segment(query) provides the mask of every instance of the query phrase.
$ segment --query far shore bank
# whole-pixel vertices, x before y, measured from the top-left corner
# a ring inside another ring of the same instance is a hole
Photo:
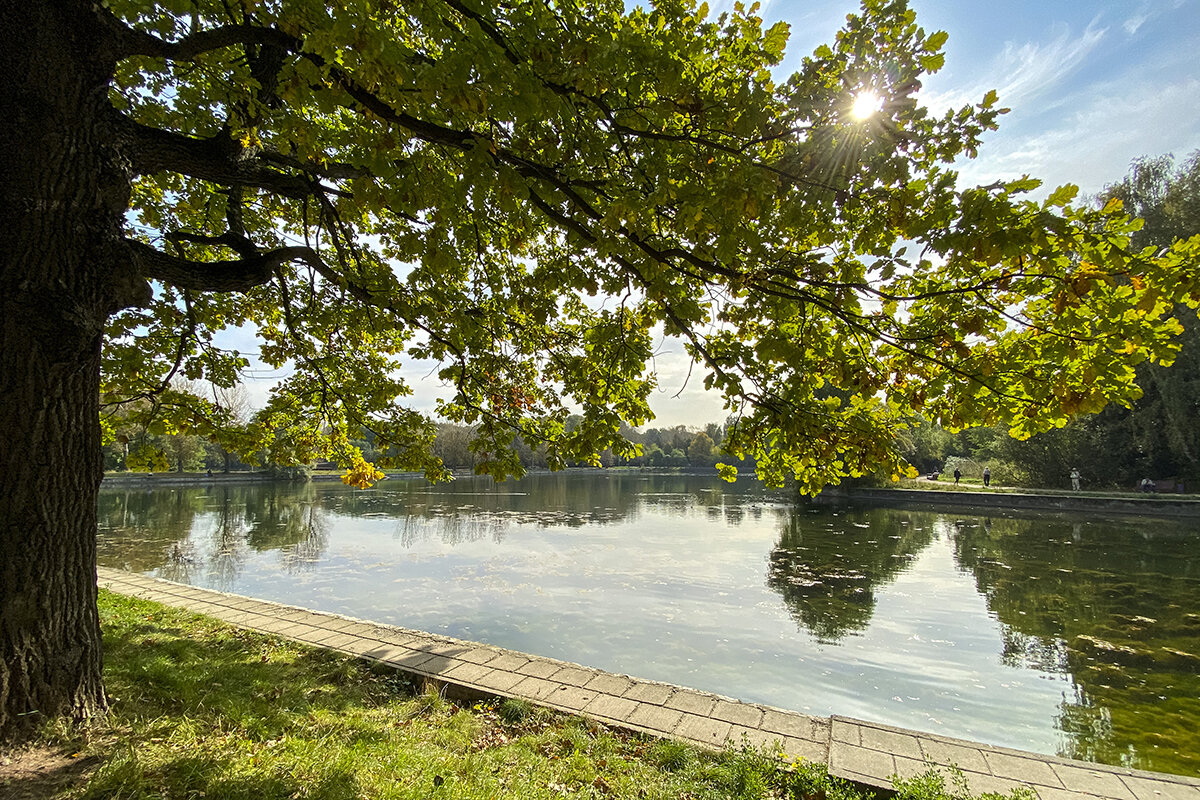
[[[207,473],[201,472],[107,472],[101,485],[105,488],[201,487],[211,485],[232,485],[250,483],[273,483],[339,482],[345,471],[338,469],[317,469],[301,477],[292,478],[287,475],[261,470],[245,470]],[[542,468],[528,470],[527,476],[558,474],[563,475],[596,474],[622,475],[641,474],[665,474],[718,476],[714,468],[700,468],[572,467],[559,472]],[[407,480],[424,478],[421,472],[386,472],[385,480]],[[471,470],[453,470],[456,479],[476,477]]]
[[[936,489],[844,487],[830,487],[811,501],[826,504],[862,502],[895,506],[926,508],[946,507],[1005,510],[1030,510],[1173,517],[1200,517],[1200,499],[1193,495],[1086,492],[1065,492],[1016,489],[1006,487],[991,491],[979,489]]]
[[[1008,510],[1029,510],[1098,513],[1172,517],[1200,517],[1200,496],[1189,494],[1144,494],[1132,492],[1076,492],[998,487],[987,489],[977,486],[954,487],[943,485],[936,488],[888,487],[830,487],[808,502],[823,504],[863,502],[894,506],[937,508],[945,507]],[[204,473],[107,473],[102,484],[102,488],[186,488],[225,485],[307,482],[340,482],[342,472],[338,470],[318,470],[303,478],[292,480],[286,476],[264,471],[244,471]],[[616,475],[635,473],[656,474],[710,474],[706,471],[618,468],[580,468],[567,470],[559,474],[600,473]],[[386,479],[416,479],[422,477],[420,473],[389,473]],[[529,474],[550,474],[542,470],[531,470]],[[472,477],[472,473],[463,471],[460,477]]]

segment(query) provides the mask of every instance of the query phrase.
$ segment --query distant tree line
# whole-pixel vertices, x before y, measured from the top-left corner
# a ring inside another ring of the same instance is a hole
[[[640,446],[641,454],[631,457],[617,457],[608,449],[599,455],[599,466],[670,467],[713,468],[718,461],[731,461],[730,457],[723,455],[719,447],[724,437],[725,425],[720,423],[710,423],[701,429],[680,425],[668,428],[650,428],[643,431],[622,424],[621,435]],[[438,433],[433,452],[451,469],[472,469],[481,457],[469,448],[475,430],[467,426],[448,424],[438,425]],[[543,451],[517,439],[515,447],[523,467],[530,469],[547,468],[547,460]],[[579,422],[579,418],[568,418],[568,429]],[[369,456],[373,450],[368,441],[363,453]],[[588,466],[582,463],[573,466]]]
[[[208,470],[226,472],[269,467],[276,461],[270,451],[256,453],[250,464],[235,453],[199,435],[163,429],[146,409],[135,406],[116,413],[110,421],[113,433],[103,448],[105,469],[112,471],[163,471],[192,472]],[[641,430],[622,425],[622,435],[641,446],[641,455],[622,459],[606,449],[599,455],[599,466],[668,467],[713,468],[718,461],[733,462],[719,449],[726,429],[724,423],[710,423],[702,428],[679,426]],[[470,447],[476,431],[470,426],[446,423],[438,425],[433,452],[451,470],[472,470],[484,457]],[[549,468],[545,451],[516,438],[513,446],[525,470]],[[378,448],[373,433],[365,430],[350,443],[360,448],[368,461],[376,461],[388,453]],[[742,471],[752,471],[753,465],[738,461]],[[568,418],[568,427],[578,424],[579,418]]]

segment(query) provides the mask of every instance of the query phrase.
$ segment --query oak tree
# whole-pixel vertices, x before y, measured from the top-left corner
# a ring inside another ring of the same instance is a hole
[[[775,75],[789,32],[742,7],[716,18],[685,0],[627,10],[621,0],[482,3],[478,0],[47,0],[0,5],[0,128],[6,151],[0,170],[0,428],[8,433],[0,480],[0,738],[18,738],[44,718],[103,709],[95,578],[96,497],[100,480],[101,407],[142,400],[157,408],[164,431],[206,435],[247,453],[266,446],[277,459],[338,458],[360,484],[375,475],[350,442],[364,427],[395,465],[444,474],[430,450],[435,422],[403,404],[409,389],[397,370],[408,358],[433,361],[446,388],[440,419],[474,427],[477,469],[499,476],[520,470],[511,446],[516,438],[543,450],[552,466],[631,452],[618,427],[647,421],[654,336],[681,336],[709,388],[725,395],[733,421],[722,444],[729,454],[754,456],[761,477],[775,483],[792,476],[804,491],[879,467],[905,470],[894,436],[916,411],[949,427],[1005,421],[1023,435],[1134,395],[1133,365],[1173,357],[1174,304],[1198,301],[1194,243],[1154,257],[1128,246],[1133,226],[1118,207],[1074,208],[1071,186],[1032,201],[1033,179],[962,189],[950,164],[973,154],[1001,111],[992,92],[975,105],[933,115],[916,101],[922,75],[941,67],[945,33],[923,31],[903,0],[867,0],[837,36],[782,82]],[[254,423],[225,434],[227,410],[170,388],[175,377],[233,386],[248,358],[219,346],[218,331],[234,326],[257,332],[261,360],[292,367]]]

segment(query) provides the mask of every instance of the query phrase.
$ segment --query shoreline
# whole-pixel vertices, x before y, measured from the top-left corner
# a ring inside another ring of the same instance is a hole
[[[1082,492],[1078,493],[1057,493],[1006,489],[1002,491],[937,489],[831,487],[808,501],[826,505],[843,504],[864,501],[876,504],[910,507],[946,507],[1007,510],[1025,510],[1100,513],[1143,516],[1200,517],[1200,500],[1191,495]]]

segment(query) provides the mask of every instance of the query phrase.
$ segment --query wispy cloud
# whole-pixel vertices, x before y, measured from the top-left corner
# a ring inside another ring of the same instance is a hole
[[[1134,35],[1148,19],[1148,14],[1140,13],[1128,18],[1122,23],[1122,27],[1128,35]]]
[[[1135,157],[1173,152],[1180,157],[1200,147],[1200,107],[1194,101],[1200,94],[1200,78],[1186,78],[1165,85],[1156,83],[1114,84],[1099,85],[1079,100],[1073,113],[1063,116],[1061,122],[1034,135],[1003,135],[1005,129],[983,148],[980,160],[960,164],[962,183],[979,184],[1031,174],[1044,180],[1044,192],[1066,182],[1079,184],[1085,193],[1095,194],[1106,184],[1119,180]]]
[[[1030,103],[1067,79],[1099,45],[1108,30],[1093,23],[1077,36],[1065,28],[1049,42],[1007,42],[1001,52],[982,69],[982,74],[949,90],[939,92],[936,88],[924,90],[920,98],[934,113],[977,102],[989,89],[996,89],[1002,105],[1011,107]],[[936,76],[928,82],[935,87],[942,81]]]

